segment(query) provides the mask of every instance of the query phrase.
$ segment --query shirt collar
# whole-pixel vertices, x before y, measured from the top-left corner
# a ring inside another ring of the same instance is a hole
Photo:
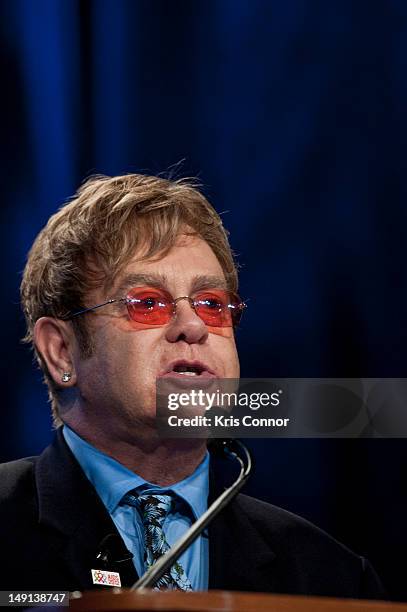
[[[70,449],[79,463],[88,479],[92,483],[110,514],[116,509],[124,495],[133,489],[140,487],[146,487],[160,490],[173,491],[188,503],[196,518],[200,517],[207,508],[207,503],[209,488],[209,455],[207,451],[203,460],[193,473],[183,480],[168,487],[160,487],[147,481],[87,442],[66,425],[63,425],[63,435]]]

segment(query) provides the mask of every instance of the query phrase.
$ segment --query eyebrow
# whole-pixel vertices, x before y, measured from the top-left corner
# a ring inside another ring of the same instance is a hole
[[[158,288],[166,289],[168,286],[168,278],[166,275],[158,274],[130,273],[122,279],[117,289],[117,295],[123,296],[126,291],[130,288],[143,285]],[[191,289],[191,293],[207,289],[222,289],[227,290],[228,288],[226,280],[224,278],[214,275],[197,275],[192,278]]]

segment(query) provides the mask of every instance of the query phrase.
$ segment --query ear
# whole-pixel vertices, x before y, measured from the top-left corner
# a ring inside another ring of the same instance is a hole
[[[61,387],[73,387],[76,383],[76,376],[74,370],[74,361],[73,357],[74,345],[73,331],[68,323],[51,317],[42,317],[36,321],[34,329],[34,343],[39,353],[55,383]],[[64,373],[70,373],[69,380],[63,380]]]

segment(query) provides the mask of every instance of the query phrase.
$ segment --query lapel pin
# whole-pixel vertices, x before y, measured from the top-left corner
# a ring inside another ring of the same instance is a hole
[[[109,571],[97,569],[91,569],[92,579],[93,584],[104,586],[121,587],[121,583],[120,574],[116,572]]]

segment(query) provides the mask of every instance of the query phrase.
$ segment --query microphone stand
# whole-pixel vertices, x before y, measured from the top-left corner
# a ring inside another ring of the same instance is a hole
[[[153,586],[158,579],[169,569],[180,556],[201,533],[225,506],[234,498],[245,483],[249,476],[252,468],[252,462],[250,454],[248,450],[244,444],[238,440],[221,440],[223,452],[230,458],[238,461],[240,465],[240,474],[233,484],[229,487],[216,499],[202,516],[197,520],[177,543],[170,549],[152,566],[147,571],[130,589],[131,591],[145,589]],[[231,450],[235,445],[244,452],[245,463],[237,453]]]

